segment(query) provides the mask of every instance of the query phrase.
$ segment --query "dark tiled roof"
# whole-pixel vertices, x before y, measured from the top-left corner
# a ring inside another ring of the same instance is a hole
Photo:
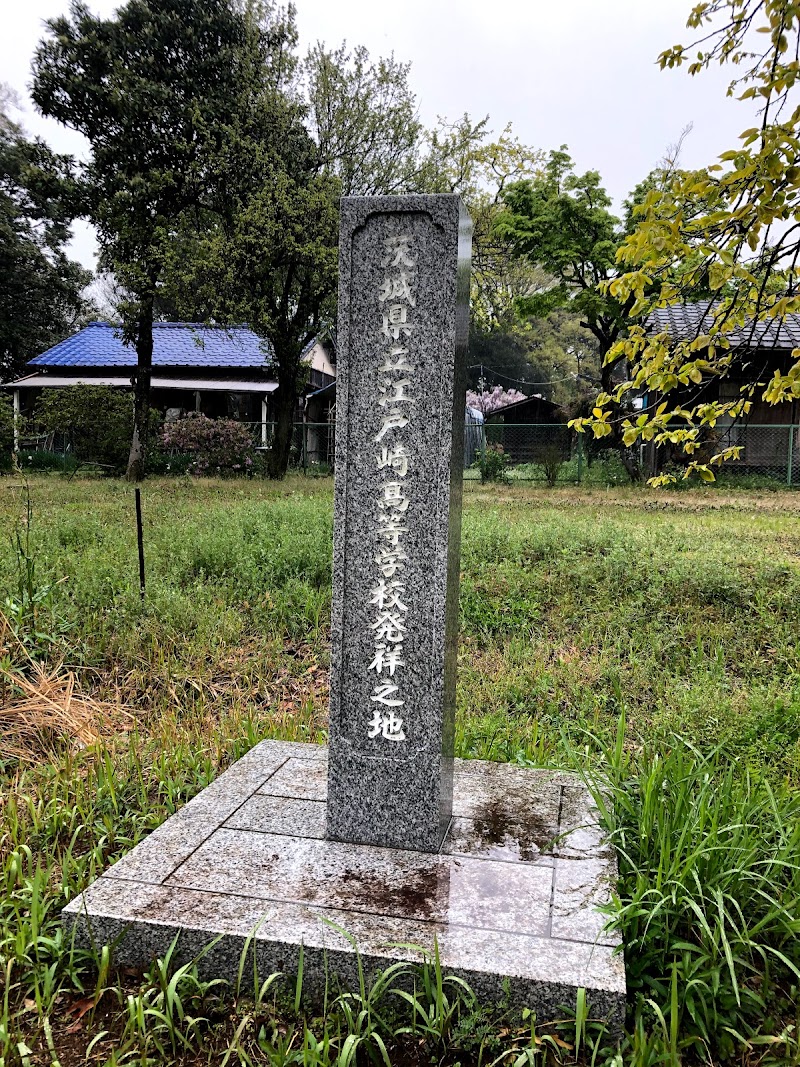
[[[648,323],[655,332],[667,330],[673,340],[684,340],[693,338],[705,332],[711,326],[714,303],[706,301],[690,304],[679,304],[656,310],[649,317]],[[790,314],[782,320],[769,320],[757,323],[752,326],[733,330],[728,336],[734,346],[745,345],[756,347],[789,350],[800,347],[800,314]]]
[[[155,323],[153,327],[154,340],[153,367],[240,368],[264,368],[268,361],[262,342],[252,331],[244,327],[212,327],[188,323]],[[136,367],[135,348],[123,345],[120,328],[105,322],[92,322],[81,331],[56,345],[29,362],[29,366],[75,367],[79,368]]]
[[[558,405],[542,396],[541,394],[535,393],[527,396],[523,399],[503,406],[485,414],[485,418],[488,420],[496,416],[518,411],[528,405],[541,408],[545,410],[550,409],[550,413],[554,415],[559,414],[561,410]]]

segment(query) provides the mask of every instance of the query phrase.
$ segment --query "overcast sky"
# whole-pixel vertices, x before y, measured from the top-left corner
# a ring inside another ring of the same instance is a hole
[[[701,166],[734,144],[738,133],[750,124],[744,105],[724,96],[730,73],[719,69],[691,78],[684,70],[660,72],[655,61],[662,48],[692,39],[685,27],[692,0],[296,0],[302,51],[319,39],[332,47],[342,42],[365,45],[375,57],[393,52],[398,59],[412,62],[411,82],[418,98],[422,120],[431,125],[439,115],[454,119],[467,111],[474,119],[488,114],[496,131],[510,121],[522,142],[545,149],[567,144],[580,170],[598,169],[617,205],[662,156],[688,123],[694,123],[681,159],[685,166]],[[67,11],[68,0],[0,0],[0,78],[19,92],[25,108],[20,118],[28,132],[43,135],[57,151],[82,152],[81,137],[37,115],[27,94],[32,53],[43,32],[43,20]],[[94,269],[95,240],[86,226],[76,226],[72,254]],[[89,0],[90,9],[107,16],[119,5],[119,0]]]

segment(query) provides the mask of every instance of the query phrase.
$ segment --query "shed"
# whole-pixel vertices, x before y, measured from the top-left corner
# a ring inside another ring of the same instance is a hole
[[[786,371],[797,361],[792,352],[800,347],[800,315],[792,314],[783,319],[752,323],[726,334],[736,355],[729,372],[724,377],[708,376],[700,386],[703,401],[731,401],[740,398],[742,386],[754,380],[767,382],[776,369]],[[719,421],[713,435],[717,445],[738,445],[743,451],[735,466],[755,470],[785,470],[788,461],[790,469],[800,467],[800,453],[793,429],[800,421],[800,401],[794,400],[772,406],[762,399],[763,388],[752,396],[750,412],[746,419]],[[702,301],[675,305],[653,311],[647,323],[652,332],[667,332],[674,341],[692,340],[706,333],[711,323],[716,301]],[[695,390],[672,394],[680,403],[690,404],[697,394]],[[644,408],[651,408],[661,401],[660,395],[651,394],[643,398]]]
[[[533,394],[525,399],[504,406],[497,410],[486,414],[486,422],[491,423],[503,423],[516,425],[525,424],[540,424],[555,425],[564,423],[564,415],[560,407],[539,394]]]
[[[557,405],[538,394],[534,394],[524,399],[507,405],[486,415],[486,443],[501,445],[512,464],[543,463],[554,450],[561,460],[568,461],[571,455],[572,437],[563,412]]]

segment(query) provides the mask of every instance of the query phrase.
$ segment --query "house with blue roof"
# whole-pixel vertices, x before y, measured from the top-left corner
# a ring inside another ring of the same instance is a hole
[[[261,423],[264,443],[267,438],[267,424],[272,421],[274,398],[277,388],[269,345],[245,326],[223,327],[189,323],[160,322],[153,325],[152,403],[168,420],[196,410],[212,418],[226,417],[252,423]],[[26,375],[4,386],[13,390],[15,412],[31,413],[42,390],[84,384],[130,389],[136,364],[136,350],[123,344],[120,327],[107,322],[96,321],[28,362]],[[323,390],[335,380],[335,348],[330,340],[321,337],[308,344],[304,357],[310,366],[306,393],[298,408],[298,421],[327,422]]]

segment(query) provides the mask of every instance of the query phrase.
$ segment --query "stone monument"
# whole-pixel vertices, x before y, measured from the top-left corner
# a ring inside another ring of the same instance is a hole
[[[328,836],[339,840],[437,852],[452,818],[455,675],[471,223],[457,196],[344,198],[341,219],[339,318],[337,337],[337,418],[328,819]]]
[[[585,988],[593,1016],[620,1028],[625,1014],[625,975],[618,937],[606,931],[601,906],[611,899],[616,867],[586,787],[573,775],[453,757],[455,663],[470,223],[455,195],[344,199],[341,233],[330,746],[263,741],[113,866],[63,911],[80,944],[113,944],[116,963],[143,968],[168,950],[177,934],[176,962],[199,957],[200,972],[235,981],[243,953],[254,955],[259,975],[297,972],[302,952],[305,993],[319,997],[333,976],[346,986],[357,983],[357,952],[367,973],[438,950],[443,970],[464,978],[485,1001],[505,999],[534,1010],[539,1021],[557,1016]]]

